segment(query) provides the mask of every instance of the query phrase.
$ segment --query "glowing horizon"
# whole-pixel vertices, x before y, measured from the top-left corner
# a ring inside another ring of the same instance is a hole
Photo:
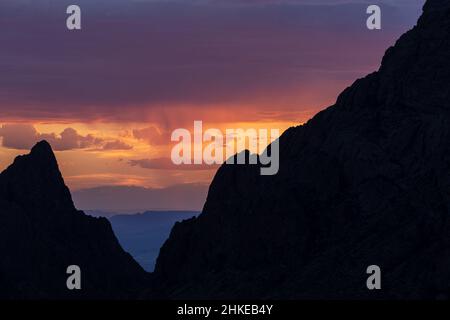
[[[18,2],[7,1],[0,3],[0,21],[7,26],[0,33],[0,42],[7,44],[0,55],[0,170],[6,168],[17,155],[26,153],[37,140],[47,139],[54,149],[65,180],[72,191],[101,186],[134,186],[158,188],[188,184],[209,185],[217,168],[172,168],[167,163],[171,148],[170,133],[177,128],[190,128],[195,120],[201,120],[207,128],[250,128],[279,129],[281,133],[288,128],[306,122],[318,112],[335,103],[338,94],[360,77],[377,70],[386,49],[406,30],[412,27],[420,13],[423,1],[383,2],[383,30],[372,32],[365,28],[367,2],[330,0],[312,3],[304,0],[276,1],[236,1],[225,5],[223,1],[185,2],[144,1],[139,3],[123,1],[80,1],[81,8],[89,12],[79,33],[69,33],[55,16],[64,9],[65,2],[37,0]],[[20,17],[14,20],[8,17],[8,10],[21,12]],[[110,3],[111,9],[103,10]]]

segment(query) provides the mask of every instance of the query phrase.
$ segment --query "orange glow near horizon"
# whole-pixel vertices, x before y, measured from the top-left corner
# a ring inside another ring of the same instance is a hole
[[[136,186],[152,188],[162,188],[179,184],[192,183],[209,184],[214,176],[216,168],[197,170],[162,168],[153,169],[130,165],[130,160],[153,159],[161,159],[165,158],[169,161],[172,147],[177,143],[170,141],[170,133],[177,128],[186,128],[193,134],[193,120],[199,120],[203,120],[203,131],[212,128],[218,129],[225,133],[226,129],[277,129],[282,133],[288,128],[302,123],[308,119],[276,120],[278,114],[274,113],[259,114],[254,110],[246,110],[242,121],[232,121],[240,115],[228,116],[230,110],[202,110],[190,113],[190,117],[199,116],[191,121],[186,120],[189,110],[181,111],[177,109],[170,118],[172,123],[166,123],[162,126],[159,122],[83,122],[57,121],[14,122],[0,123],[0,127],[5,124],[13,125],[18,123],[33,126],[39,135],[48,134],[53,134],[60,139],[60,133],[69,128],[74,129],[79,136],[85,137],[90,135],[103,141],[120,141],[130,149],[105,150],[100,147],[92,146],[61,151],[54,150],[67,185],[74,190],[103,186]],[[0,151],[0,170],[6,168],[13,160],[16,155],[29,153],[27,149],[17,149],[1,146]],[[153,131],[161,136],[144,136],[148,127],[157,128]],[[256,115],[253,121],[246,120],[252,112]],[[143,134],[137,138],[134,130],[142,130]]]

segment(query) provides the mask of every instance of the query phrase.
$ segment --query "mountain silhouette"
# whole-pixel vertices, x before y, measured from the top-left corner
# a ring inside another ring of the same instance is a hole
[[[42,141],[32,148],[31,154],[17,157],[12,165],[0,174],[0,250],[1,254],[0,265],[0,298],[9,299],[82,299],[91,298],[100,299],[139,298],[139,294],[145,287],[148,276],[138,264],[120,246],[107,219],[90,217],[75,209],[68,189],[65,185],[52,150],[48,142]],[[69,290],[65,284],[70,274],[65,273],[70,265],[78,265],[81,270],[81,290]]]
[[[379,70],[356,82],[338,97],[336,104],[321,112],[304,125],[287,130],[280,138],[280,170],[276,176],[260,176],[259,165],[223,165],[218,171],[210,188],[206,204],[200,216],[175,225],[158,258],[155,273],[160,289],[173,298],[226,298],[389,299],[450,298],[450,288],[450,0],[428,0],[416,27],[402,36],[393,47],[387,50]],[[381,267],[381,290],[368,290],[366,283],[369,276],[366,271],[371,264]]]
[[[450,0],[428,0],[417,26],[405,34],[386,52],[379,70],[356,82],[338,97],[336,104],[321,112],[304,125],[287,130],[280,138],[280,169],[276,176],[260,176],[260,165],[223,165],[218,171],[210,187],[206,203],[200,216],[176,224],[160,252],[153,275],[146,273],[119,244],[107,219],[90,217],[75,208],[69,190],[65,185],[50,145],[44,141],[37,144],[28,155],[17,157],[12,165],[0,174],[0,299],[106,299],[168,298],[375,299],[450,299],[450,63]],[[67,267],[75,264],[81,268],[81,290],[69,290],[66,285]],[[375,264],[381,268],[381,290],[368,290],[366,268]]]

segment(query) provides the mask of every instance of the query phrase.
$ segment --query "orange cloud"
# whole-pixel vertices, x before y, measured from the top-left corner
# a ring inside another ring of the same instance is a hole
[[[78,133],[78,131],[70,127],[64,129],[60,134],[52,133],[39,133],[33,125],[29,124],[3,124],[0,128],[0,136],[2,139],[2,146],[6,148],[22,150],[29,149],[36,143],[41,140],[47,140],[52,146],[55,151],[65,151],[79,149],[94,148],[98,148],[101,150],[129,150],[133,147],[119,140],[107,141],[105,139],[96,137],[92,134],[82,135]]]
[[[148,159],[128,160],[128,164],[133,167],[139,167],[144,169],[163,170],[215,170],[220,166],[216,165],[208,165],[204,164],[200,165],[182,165],[178,166],[174,164],[170,158],[157,158],[153,159]]]
[[[113,140],[115,141],[107,142],[107,143],[103,145],[102,149],[105,150],[130,150],[134,147],[120,140]]]
[[[170,133],[162,129],[156,128],[155,126],[151,126],[141,129],[134,129],[133,132],[133,137],[139,140],[141,140],[145,141],[150,145],[165,145],[169,143],[170,141]]]

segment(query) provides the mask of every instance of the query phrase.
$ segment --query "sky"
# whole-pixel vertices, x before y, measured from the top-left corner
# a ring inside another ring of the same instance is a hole
[[[177,209],[200,210],[217,167],[199,166],[174,167],[170,161],[170,153],[174,144],[170,139],[171,132],[179,128],[192,129],[194,120],[202,120],[204,128],[217,128],[223,131],[228,128],[285,129],[305,122],[321,110],[333,104],[340,92],[359,78],[378,69],[384,52],[404,32],[414,26],[425,0],[372,1],[328,0],[8,0],[1,0],[0,9],[0,170],[6,168],[17,155],[26,153],[39,140],[46,139],[53,146],[66,182],[74,193],[75,201],[80,209],[98,209],[123,211],[151,209]],[[82,12],[82,31],[69,31],[66,27],[66,9],[69,4],[79,4]],[[371,31],[366,28],[366,9],[369,4],[379,4],[382,10],[382,30]],[[151,199],[151,203],[140,200],[144,198]]]

